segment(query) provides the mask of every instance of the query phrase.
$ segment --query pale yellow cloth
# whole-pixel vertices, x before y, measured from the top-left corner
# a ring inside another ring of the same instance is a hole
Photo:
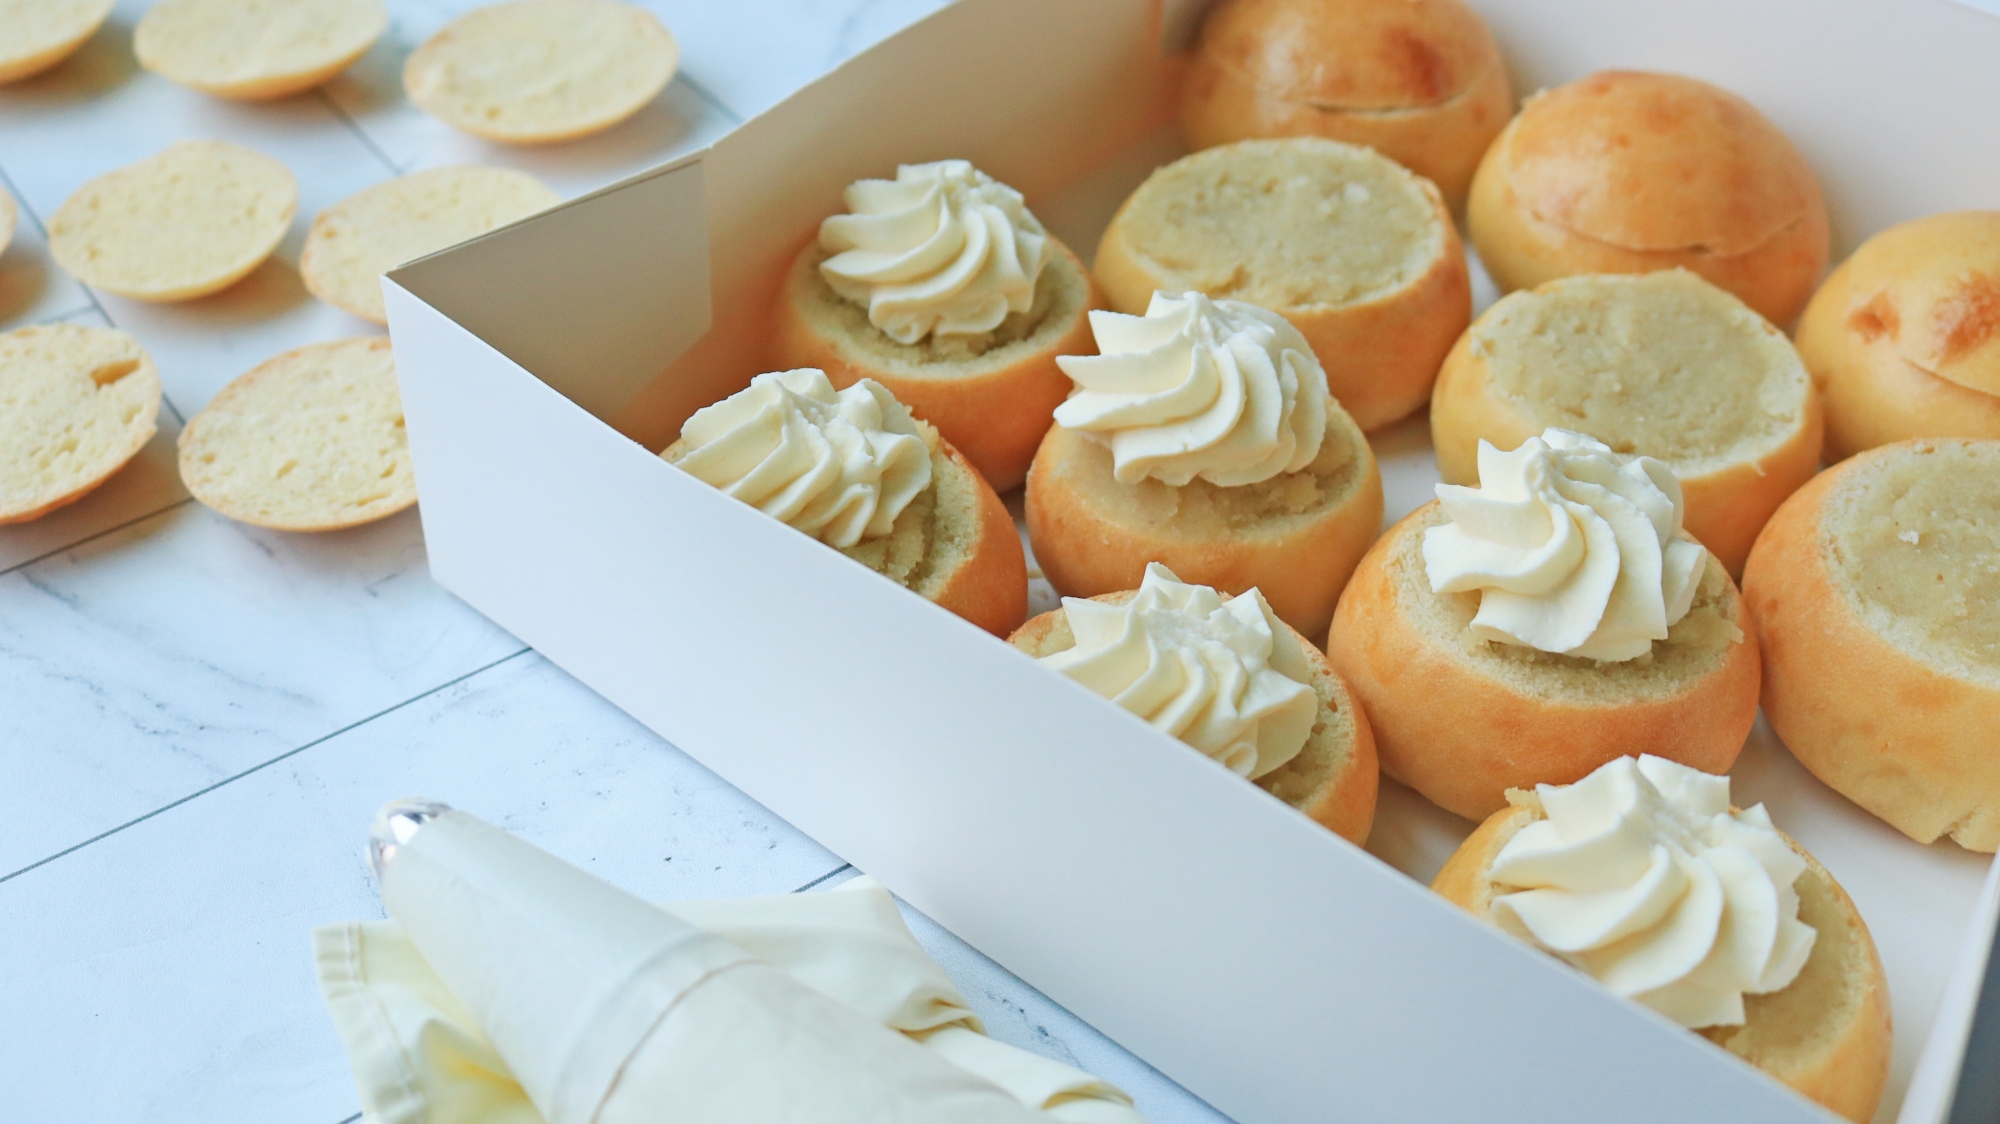
[[[1028,1108],[1067,1124],[1145,1124],[1124,1093],[1080,1070],[989,1039],[952,982],[913,939],[888,892],[864,877],[831,892],[666,904],[663,910],[778,968],[814,991],[919,1042],[948,1063],[1002,1089]],[[431,969],[395,921],[345,923],[318,928],[314,935],[319,981],[355,1074],[367,1124],[545,1124],[540,1115],[463,1006]]]

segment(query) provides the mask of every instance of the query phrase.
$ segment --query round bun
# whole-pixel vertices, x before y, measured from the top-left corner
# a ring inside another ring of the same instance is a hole
[[[328,531],[369,523],[411,507],[417,497],[389,339],[374,336],[310,345],[271,358],[229,384],[187,425],[178,442],[181,478],[197,500],[232,519],[277,530]]]
[[[1823,866],[1788,836],[1786,840],[1807,866],[1794,885],[1800,897],[1799,918],[1817,933],[1807,962],[1789,986],[1766,995],[1745,995],[1745,1024],[1707,1028],[1697,1032],[1841,1117],[1862,1124],[1871,1120],[1886,1085],[1892,1044],[1890,1004],[1886,981],[1875,944],[1854,903]],[[1544,816],[1533,793],[1520,793],[1520,804],[1493,813],[1457,850],[1434,881],[1432,890],[1483,920],[1490,918],[1494,893],[1491,871],[1499,851],[1521,830]]]
[[[1672,468],[1684,488],[1686,532],[1708,547],[1732,574],[1740,574],[1756,535],[1779,504],[1818,470],[1822,430],[1819,402],[1804,366],[1784,335],[1731,295],[1684,270],[1637,275],[1591,275],[1562,279],[1506,296],[1483,315],[1456,344],[1438,377],[1430,417],[1440,472],[1448,484],[1476,485],[1478,441],[1509,451],[1551,426],[1582,432],[1620,451],[1654,456]]]
[[[81,47],[97,30],[115,7],[115,0],[0,0],[0,26],[8,30],[4,38],[0,38],[0,84],[24,79],[57,65]]]
[[[0,524],[28,521],[84,497],[124,465],[153,437],[162,394],[158,373],[150,358],[131,336],[122,331],[59,323],[14,330],[0,335]]]
[[[63,267],[85,283],[125,297],[149,301],[180,301],[222,290],[250,273],[272,253],[289,228],[299,200],[296,182],[284,164],[257,152],[221,140],[183,141],[158,154],[90,180],[61,205],[49,226],[49,252]]]
[[[1327,433],[1318,458],[1306,469],[1252,485],[1220,487],[1198,477],[1178,488],[1149,478],[1131,486],[1115,481],[1111,451],[1095,439],[1059,426],[1050,428],[1030,472],[1026,492],[1026,521],[1036,561],[1054,588],[1066,596],[1091,597],[1139,587],[1148,562],[1161,562],[1183,580],[1235,595],[1257,587],[1280,618],[1310,636],[1324,632],[1350,574],[1380,530],[1384,500],[1378,464],[1359,428],[1336,406],[1328,411]]]
[[[618,0],[514,0],[473,9],[453,21],[410,55],[404,69],[404,90],[419,108],[458,129],[494,141],[513,144],[538,144],[564,141],[603,131],[634,115],[664,89],[676,70],[679,55],[675,40],[651,12]]]
[[[1828,221],[1818,182],[1803,157],[1767,118],[1734,94],[1690,78],[1647,72],[1605,71],[1531,97],[1486,153],[1473,182],[1467,216],[1471,237],[1488,272],[1503,291],[1533,287],[1555,278],[1586,273],[1638,273],[1678,267],[1689,269],[1734,294],[1775,324],[1787,327],[1798,316],[1825,268],[1830,253]]]
[[[1313,135],[1370,147],[1434,182],[1453,211],[1462,207],[1479,159],[1511,115],[1512,97],[1504,64],[1485,22],[1460,0],[1415,0],[1387,5],[1376,0],[1222,0],[1208,15],[1183,88],[1180,110],[1183,133],[1191,147],[1204,148],[1245,139]]]
[[[390,269],[555,205],[562,198],[527,173],[491,167],[457,166],[417,172],[369,187],[332,205],[315,216],[300,257],[299,268],[306,287],[317,297],[360,318],[385,326],[387,322],[380,277]]]
[[[1367,718],[1348,687],[1315,646],[1289,627],[1286,634],[1301,647],[1319,705],[1315,727],[1298,756],[1252,783],[1358,846],[1364,844],[1372,828],[1379,783],[1375,746]],[[1036,616],[1008,638],[1010,643],[1039,659],[1074,647],[1075,642],[1066,614],[1060,608]],[[1136,594],[1132,589],[1092,598],[1109,604],[1122,604]]]
[[[779,300],[772,365],[775,369],[820,368],[838,389],[867,377],[880,383],[918,417],[929,422],[1000,492],[1018,487],[1072,384],[1054,361],[1058,355],[1091,353],[1095,348],[1086,312],[1101,303],[1087,272],[1073,253],[1051,236],[1056,252],[1038,280],[1033,308],[1008,316],[996,330],[984,336],[928,337],[915,344],[901,344],[872,325],[864,308],[835,294],[817,268],[827,255],[814,241],[795,258]]]
[[[388,27],[388,14],[380,0],[162,0],[143,15],[134,33],[134,52],[142,66],[180,84],[217,96],[260,101],[293,94],[321,85],[360,58]]]
[[[2000,439],[2000,211],[1971,211],[1936,215],[1897,225],[1871,238],[1831,274],[1809,304],[1797,327],[1798,348],[1826,400],[1828,456],[1838,459],[1877,446],[1914,437],[1944,436]]]
[[[1645,658],[1609,664],[1480,640],[1468,630],[1479,601],[1478,593],[1432,593],[1422,555],[1423,532],[1445,520],[1435,500],[1399,522],[1365,556],[1343,594],[1329,636],[1328,655],[1369,713],[1384,771],[1452,813],[1477,820],[1505,806],[1507,789],[1575,782],[1611,759],[1649,753],[1718,775],[1732,766],[1756,718],[1759,661],[1736,588],[1712,556],[1688,613]]]
[[[1000,498],[957,448],[921,419],[917,425],[929,448],[933,484],[909,503],[896,519],[888,536],[840,549],[842,553],[996,636],[1004,637],[1021,625],[1027,614],[1027,580],[1025,556],[1016,527]],[[659,455],[670,463],[678,462],[686,453],[685,441],[677,440]]]
[[[1330,390],[1364,431],[1375,431],[1422,407],[1446,353],[1472,316],[1464,250],[1436,186],[1370,149],[1316,137],[1239,141],[1197,152],[1155,171],[1121,207],[1101,238],[1093,270],[1113,310],[1143,316],[1155,291],[1192,292],[1253,303],[1283,315],[1302,332],[1325,369]]]
[[[1992,751],[1993,730],[2000,729],[2000,460],[2000,442],[1937,437],[1884,446],[1844,461],[1797,492],[1767,525],[1746,567],[1744,591],[1764,653],[1763,703],[1769,722],[1797,759],[1827,784],[1920,843],[1948,835],[1968,849],[1990,853],[2000,846],[2000,756]]]

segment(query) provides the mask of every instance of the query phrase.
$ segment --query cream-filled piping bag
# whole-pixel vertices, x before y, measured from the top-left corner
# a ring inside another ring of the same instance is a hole
[[[381,877],[383,901],[404,938],[452,994],[548,1124],[625,1124],[640,1121],[907,1121],[947,1119],[994,1123],[1097,1118],[1035,1108],[937,1050],[829,998],[727,939],[629,895],[461,812],[418,801],[386,806],[371,834],[370,859]],[[1113,1090],[1108,1119],[1139,1120]],[[938,1027],[929,1037],[977,1036],[974,1030]],[[341,943],[322,937],[322,979],[327,979],[328,949]]]

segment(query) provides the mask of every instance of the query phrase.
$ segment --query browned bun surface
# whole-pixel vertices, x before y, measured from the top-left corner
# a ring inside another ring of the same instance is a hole
[[[1178,487],[1149,479],[1130,486],[1115,481],[1110,450],[1090,438],[1057,425],[1049,431],[1030,471],[1026,497],[1027,525],[1037,562],[1053,586],[1065,596],[1091,597],[1137,588],[1150,561],[1163,563],[1184,581],[1210,586],[1233,596],[1256,586],[1285,623],[1312,636],[1323,632],[1350,573],[1380,529],[1383,503],[1379,470],[1371,449],[1353,422],[1337,406],[1329,411],[1327,433],[1319,458],[1305,469],[1253,485],[1220,487],[1198,478]]]
[[[1613,664],[1480,640],[1467,627],[1478,608],[1478,593],[1432,593],[1421,553],[1423,532],[1445,519],[1435,500],[1399,522],[1364,557],[1340,599],[1328,643],[1328,656],[1368,710],[1384,771],[1454,814],[1479,819],[1505,806],[1506,789],[1574,782],[1616,757],[1652,753],[1713,774],[1726,772],[1741,749],[1756,716],[1759,662],[1735,586],[1712,555],[1689,612],[1647,656]]]
[[[1921,843],[1949,836],[1968,849],[1990,853],[2000,846],[2000,755],[1992,751],[2000,720],[2000,443],[1936,437],[1883,446],[1842,462],[1793,495],[1765,528],[1746,567],[1744,591],[1764,653],[1763,706],[1773,728],[1800,762],[1834,789]]]
[[[1190,147],[1203,148],[1249,138],[1312,135],[1368,146],[1434,182],[1453,211],[1462,207],[1479,158],[1510,116],[1512,99],[1505,67],[1488,28],[1475,11],[1457,0],[1222,0],[1208,15],[1183,88],[1180,120]]]
[[[1915,437],[2000,438],[2000,211],[1970,211],[1935,215],[1900,224],[1872,237],[1833,272],[1812,299],[1798,325],[1797,345],[1826,401],[1828,454],[1836,459],[1880,445]]]
[[[1294,630],[1286,634],[1302,648],[1319,705],[1315,726],[1304,748],[1288,763],[1252,782],[1356,845],[1364,844],[1372,827],[1379,780],[1374,743],[1367,719],[1348,688],[1318,649]],[[1009,637],[1009,642],[1038,658],[1067,650],[1076,644],[1064,611],[1057,609],[1036,616]],[[1093,598],[1118,605],[1133,597],[1134,589]]]
[[[1800,896],[1799,917],[1817,933],[1809,959],[1792,983],[1775,993],[1745,996],[1745,1024],[1702,1029],[1697,1032],[1846,1119],[1863,1124],[1872,1118],[1886,1084],[1892,1043],[1889,995],[1878,952],[1862,917],[1842,887],[1807,851],[1786,837],[1807,868],[1794,885]],[[1532,793],[1521,793],[1521,803],[1493,813],[1457,850],[1433,882],[1432,890],[1484,920],[1490,917],[1495,888],[1490,875],[1497,854],[1521,829],[1543,817]]]
[[[1529,287],[1577,273],[1634,273],[1681,266],[1732,292],[1778,326],[1796,319],[1825,268],[1830,252],[1826,208],[1811,169],[1790,141],[1746,100],[1690,77],[1635,71],[1604,71],[1530,98],[1485,155],[1471,189],[1467,222],[1482,261],[1503,291]]]
[[[837,295],[817,269],[826,256],[815,241],[795,258],[779,300],[772,364],[779,369],[815,367],[824,371],[837,390],[868,377],[883,385],[916,416],[931,423],[1000,492],[1019,487],[1056,407],[1067,397],[1072,384],[1055,363],[1057,355],[1094,353],[1087,311],[1102,304],[1090,276],[1073,253],[1051,236],[1057,252],[1038,281],[1034,303],[1028,312],[1011,314],[992,332],[974,336],[928,337],[915,344],[901,344],[872,325],[864,308]]]

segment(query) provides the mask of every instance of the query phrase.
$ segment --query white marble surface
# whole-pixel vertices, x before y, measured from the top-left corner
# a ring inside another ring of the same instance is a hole
[[[417,112],[401,97],[397,74],[408,50],[474,0],[390,0],[394,29],[358,66],[323,91],[257,107],[215,102],[138,71],[130,54],[130,29],[151,0],[129,0],[75,59],[42,78],[0,88],[0,185],[22,204],[21,229],[0,259],[0,329],[61,319],[130,329],[159,360],[168,399],[159,436],[133,464],[85,501],[33,524],[0,528],[0,1010],[0,1120],[345,1124],[359,1107],[311,977],[306,931],[315,923],[380,913],[358,853],[366,818],[383,799],[419,793],[453,801],[651,898],[721,895],[832,886],[852,869],[619,712],[430,582],[415,513],[337,535],[291,536],[236,525],[190,502],[172,466],[179,425],[238,373],[287,347],[378,330],[308,297],[294,267],[310,214],[352,191],[416,168],[471,161],[521,167],[571,196],[706,142],[942,0],[648,0],[684,48],[682,76],[634,121],[599,137],[552,149],[508,150],[464,137]],[[275,259],[238,287],[189,305],[149,306],[93,294],[50,262],[41,224],[82,181],[183,137],[231,138],[284,159],[301,180],[301,214]],[[1213,1111],[923,917],[910,922],[1001,1039],[1075,1063],[1126,1087],[1158,1124],[1220,1120]],[[1768,738],[1756,743],[1738,777],[1779,808],[1807,783]],[[1436,863],[1461,824],[1379,834],[1373,846],[1413,871]],[[1391,478],[1392,511],[1420,501],[1429,477]],[[1390,784],[1384,799],[1407,806],[1397,822],[1423,828],[1422,800]],[[1858,862],[1832,834],[1808,841],[1832,865]],[[1385,438],[1384,454],[1424,438],[1415,430]]]
[[[0,184],[22,204],[20,231],[0,259],[0,329],[55,320],[125,327],[159,362],[168,401],[159,436],[132,466],[84,501],[38,522],[0,531],[0,965],[0,1118],[47,1121],[344,1122],[359,1106],[312,978],[306,933],[315,923],[380,914],[358,848],[369,814],[385,799],[419,792],[452,801],[651,898],[761,893],[838,884],[852,869],[550,665],[431,582],[415,512],[350,532],[298,537],[237,525],[188,500],[173,468],[179,426],[232,378],[272,354],[307,343],[378,331],[306,295],[295,262],[311,213],[358,189],[416,168],[471,161],[521,167],[571,196],[709,141],[871,42],[935,8],[940,0],[651,0],[684,47],[682,76],[636,119],[598,138],[548,149],[506,150],[455,133],[408,106],[397,82],[403,56],[471,0],[389,0],[395,26],[380,46],[325,91],[258,106],[224,103],[175,87],[135,67],[129,35],[150,0],[128,0],[81,53],[53,73],[0,89]],[[154,307],[92,293],[49,260],[42,224],[84,180],[187,137],[230,138],[285,160],[301,182],[300,216],[275,258],[238,287],[190,304]],[[1081,1065],[1130,1089],[1156,1122],[1218,1120],[1213,1111],[920,915],[910,922],[1001,1039]]]

